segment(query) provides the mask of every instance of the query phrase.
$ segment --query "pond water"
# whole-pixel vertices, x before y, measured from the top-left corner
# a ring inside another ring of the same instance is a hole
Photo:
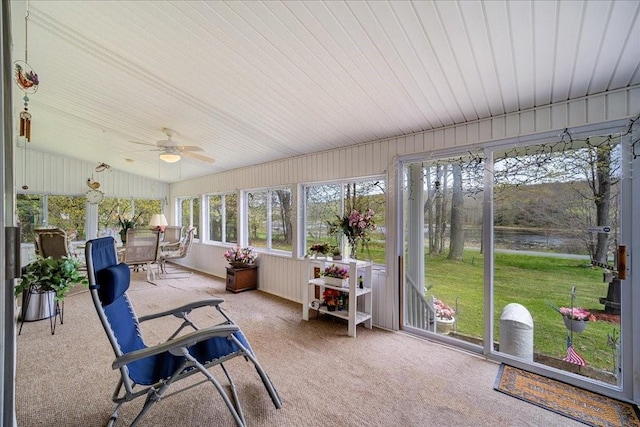
[[[506,228],[494,228],[494,243],[496,248],[514,250],[533,250],[557,253],[588,255],[583,239],[579,236],[577,232],[563,232],[556,230],[551,231],[541,230]],[[481,240],[481,228],[476,227],[472,228],[465,228],[465,246],[475,246],[479,247]],[[425,239],[428,239],[428,229],[425,227]],[[444,237],[448,239],[449,236],[448,229]]]

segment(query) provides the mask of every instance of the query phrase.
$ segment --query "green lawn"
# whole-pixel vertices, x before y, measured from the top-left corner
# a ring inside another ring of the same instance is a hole
[[[599,298],[606,296],[608,284],[602,282],[602,269],[589,267],[585,261],[552,257],[497,253],[495,259],[494,298],[494,339],[499,340],[499,321],[502,310],[507,304],[514,302],[521,304],[531,313],[534,323],[534,351],[545,355],[562,358],[566,355],[567,332],[561,316],[552,308],[551,303],[557,306],[571,306],[571,289],[575,284],[577,291],[576,305],[592,310],[601,310],[605,307],[599,303]],[[466,251],[462,262],[450,261],[444,256],[425,256],[425,282],[429,288],[428,292],[453,307],[457,306],[457,332],[481,339],[483,324],[483,256],[477,251]],[[589,323],[583,333],[574,333],[573,340],[576,351],[586,359],[589,366],[613,372],[613,354],[606,337],[615,329],[619,332],[619,324],[598,321]]]

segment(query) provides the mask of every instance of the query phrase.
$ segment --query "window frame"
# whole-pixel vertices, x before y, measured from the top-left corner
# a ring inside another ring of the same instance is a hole
[[[345,209],[345,189],[347,185],[373,181],[383,181],[385,194],[388,189],[388,184],[386,175],[380,174],[367,176],[355,177],[344,179],[325,181],[311,181],[300,184],[300,212],[298,224],[300,231],[297,236],[298,248],[298,257],[304,257],[310,244],[307,239],[308,238],[307,227],[307,216],[308,212],[307,203],[307,191],[308,187],[340,185],[340,211],[338,215],[342,216],[346,214]],[[340,248],[343,249],[345,245],[344,236],[340,236]],[[376,227],[387,227],[383,222],[376,221]],[[386,265],[386,261],[382,263],[373,263],[378,267]],[[387,239],[385,235],[385,254],[387,249]],[[386,195],[385,198],[385,210],[387,209],[386,204]]]
[[[240,218],[239,208],[240,204],[240,198],[237,191],[229,191],[225,192],[209,193],[204,194],[204,201],[203,205],[204,213],[203,218],[207,218],[204,222],[205,227],[202,240],[207,243],[225,245],[237,245],[239,241],[241,223],[238,219]],[[221,197],[221,216],[220,220],[221,224],[221,236],[222,240],[215,240],[210,238],[211,234],[211,222],[210,199],[213,197]],[[234,213],[236,217],[236,237],[235,241],[231,241],[227,240],[227,228],[228,224],[227,205],[227,196],[236,196],[236,208]]]
[[[292,217],[295,218],[296,212],[296,195],[294,186],[290,185],[283,185],[265,188],[258,188],[243,190],[241,200],[237,203],[242,206],[242,237],[241,241],[243,246],[249,246],[249,237],[250,233],[249,226],[249,204],[250,194],[255,193],[265,193],[266,207],[266,247],[258,247],[250,246],[259,252],[263,252],[276,254],[293,256],[295,249],[295,219],[291,220],[292,233],[291,250],[273,248],[273,233],[272,229],[273,225],[272,196],[275,191],[282,190],[287,190],[290,194]]]
[[[189,196],[177,197],[175,205],[176,211],[176,224],[183,224],[183,214],[182,205],[184,201],[189,201],[189,218],[188,222],[187,227],[193,227],[197,230],[194,234],[194,240],[200,240],[201,228],[199,222],[202,217],[202,195],[197,196]],[[195,225],[193,221],[194,217],[194,200],[198,200],[199,205],[198,208],[198,223]]]

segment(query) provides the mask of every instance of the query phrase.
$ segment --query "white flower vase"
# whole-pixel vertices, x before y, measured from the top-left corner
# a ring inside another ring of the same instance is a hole
[[[565,316],[563,316],[563,320],[565,325],[568,330],[574,332],[579,333],[583,332],[586,327],[587,321],[583,320],[579,320],[571,319]]]
[[[436,318],[436,332],[442,334],[448,334],[451,332],[453,332],[455,323],[455,318],[449,319],[442,319]]]

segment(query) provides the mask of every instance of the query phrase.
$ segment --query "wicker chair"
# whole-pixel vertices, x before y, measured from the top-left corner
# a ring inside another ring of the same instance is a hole
[[[57,259],[64,257],[69,257],[71,254],[69,250],[69,243],[66,232],[59,228],[44,228],[42,229],[35,229],[36,236],[34,245],[36,254],[45,258],[50,257]]]

